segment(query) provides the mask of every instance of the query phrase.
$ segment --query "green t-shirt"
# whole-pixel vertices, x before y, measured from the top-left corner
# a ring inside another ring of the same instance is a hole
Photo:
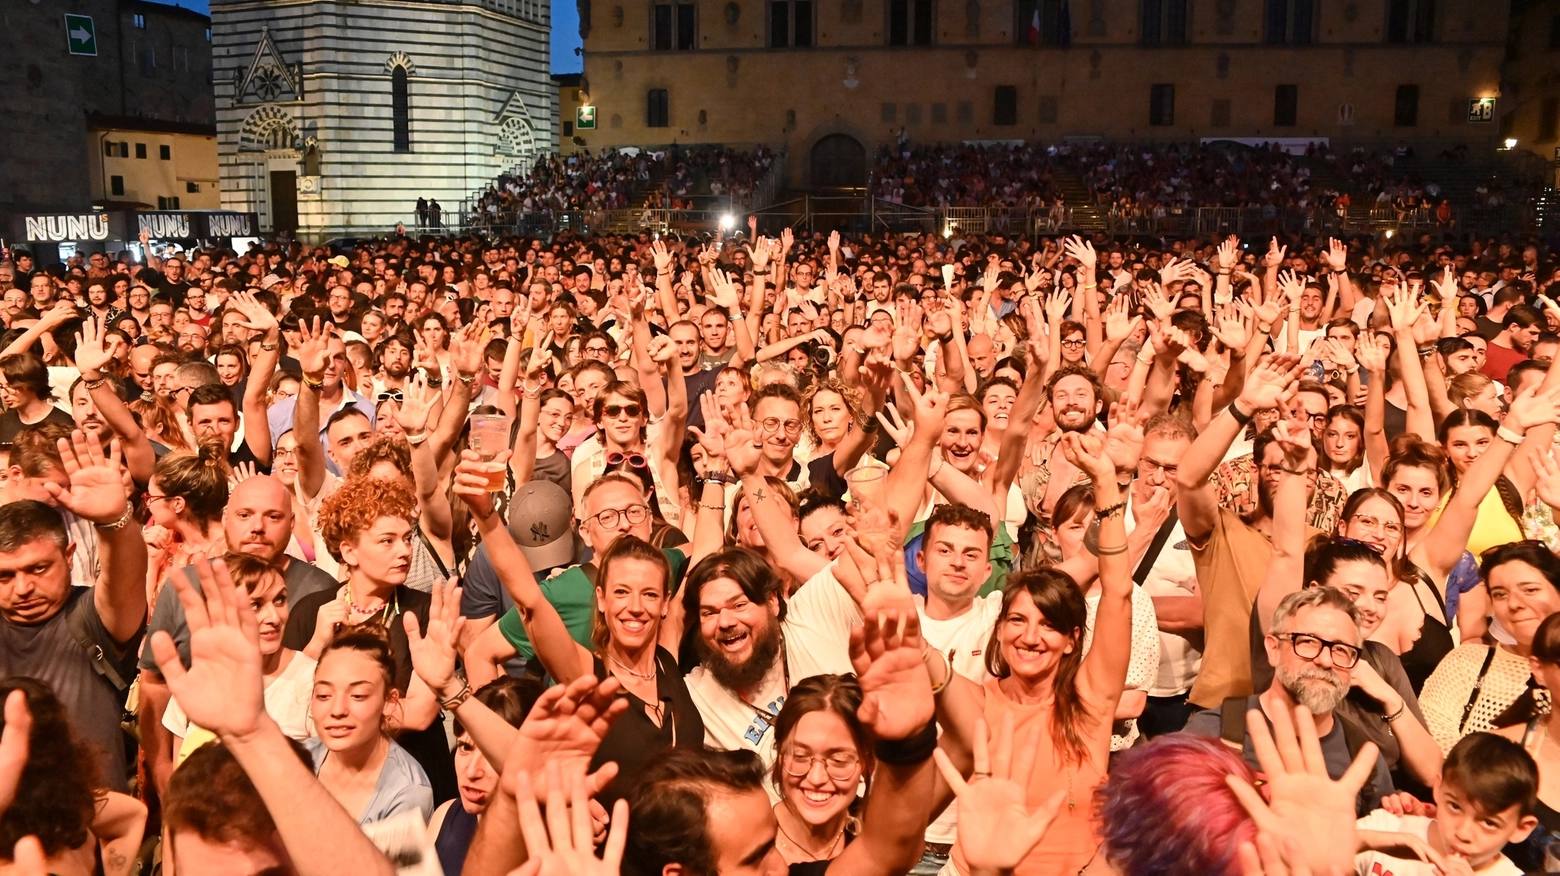
[[[587,574],[585,566],[574,566],[539,585],[544,595],[558,613],[573,639],[582,646],[590,649],[593,618],[595,613],[594,595],[596,566],[592,563]],[[512,607],[498,621],[500,632],[515,649],[522,660],[530,660],[535,653],[517,608]],[[672,593],[677,593],[688,566],[687,556],[677,548],[664,548],[663,552],[672,568]]]

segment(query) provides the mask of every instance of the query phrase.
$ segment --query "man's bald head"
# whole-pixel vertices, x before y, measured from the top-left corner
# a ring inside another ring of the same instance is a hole
[[[971,365],[980,377],[984,379],[991,377],[995,370],[996,362],[995,347],[991,338],[984,334],[977,333],[971,336],[966,346],[967,355]]]
[[[223,524],[228,550],[250,554],[274,561],[281,557],[288,544],[294,519],[290,494],[276,477],[265,475],[245,479],[233,489],[223,516]]]

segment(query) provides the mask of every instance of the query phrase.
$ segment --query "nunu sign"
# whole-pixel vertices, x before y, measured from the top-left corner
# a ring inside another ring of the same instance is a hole
[[[186,213],[165,212],[167,213],[137,213],[138,232],[146,232],[152,239],[177,240],[193,238],[191,216]]]
[[[206,215],[207,231],[207,236],[216,238],[243,237],[253,236],[254,232],[250,214],[242,213],[211,213]]]
[[[110,221],[107,213],[89,213],[64,215],[30,216],[25,218],[26,238],[34,242],[104,241],[110,239]]]

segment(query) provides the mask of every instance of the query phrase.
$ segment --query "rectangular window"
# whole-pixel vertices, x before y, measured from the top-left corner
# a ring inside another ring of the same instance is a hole
[[[410,152],[409,117],[409,91],[408,72],[405,66],[397,65],[392,72],[392,105],[393,151],[398,152]]]
[[[1043,45],[1064,46],[1070,43],[1067,21],[1062,14],[1063,0],[1019,0],[1015,5],[1017,16],[1014,29],[1017,44],[1034,46]]]
[[[165,144],[159,146],[159,159],[165,161],[171,160],[171,146]]]
[[[115,157],[117,144],[111,141],[104,142],[104,153],[105,157]]]
[[[1316,0],[1267,0],[1265,9],[1264,42],[1271,44],[1309,44],[1315,41],[1317,16]]]
[[[205,30],[204,35],[205,41],[210,42],[211,40],[211,28],[207,27]]]
[[[136,29],[145,29],[146,25],[145,16],[138,13],[133,15],[133,24]]]
[[[128,158],[130,154],[128,142],[122,141],[118,143],[118,157],[124,158]]]
[[[1187,12],[1188,0],[1142,0],[1141,13],[1141,44],[1146,45],[1182,45],[1186,43]]]
[[[995,87],[993,116],[993,124],[999,126],[1011,126],[1017,124],[1017,87],[1008,85],[1000,85]]]
[[[667,89],[651,89],[647,96],[647,127],[669,127],[669,97]]]
[[[1550,97],[1544,99],[1541,104],[1537,138],[1537,142],[1554,142],[1560,135],[1560,98]]]
[[[910,45],[925,46],[933,44],[933,0],[888,0],[886,11],[888,19],[887,25],[888,41],[889,46],[903,46]]]
[[[1174,84],[1156,84],[1151,86],[1149,121],[1150,126],[1170,126],[1174,124]]]
[[[813,0],[770,0],[769,45],[773,48],[798,47],[809,47],[813,45]]]
[[[200,193],[200,184],[196,182],[186,182],[186,193]]]
[[[1415,84],[1404,84],[1397,86],[1394,105],[1394,127],[1416,127],[1417,119],[1419,96],[1419,86]]]
[[[565,121],[562,123],[563,133],[563,137],[572,137],[574,132],[573,129],[574,123],[571,121]]]
[[[123,196],[125,192],[123,176],[115,175],[110,177],[111,194],[114,196]]]
[[[147,149],[145,143],[135,143],[135,157],[138,159],[147,159]]]
[[[694,3],[657,3],[652,8],[652,49],[659,51],[689,51],[695,48],[696,23]]]
[[[1278,127],[1290,127],[1297,124],[1298,89],[1296,85],[1278,85],[1275,89],[1273,124]]]
[[[1386,41],[1390,43],[1413,43],[1428,42],[1432,40],[1435,14],[1434,0],[1388,0],[1387,15]]]

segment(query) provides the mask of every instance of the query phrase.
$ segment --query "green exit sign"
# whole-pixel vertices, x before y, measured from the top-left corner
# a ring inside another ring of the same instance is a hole
[[[64,15],[66,30],[68,50],[71,55],[94,56],[98,55],[94,22],[92,16],[68,13]]]
[[[591,130],[596,129],[596,108],[593,106],[579,106],[576,111],[576,121],[575,128],[581,130]]]

